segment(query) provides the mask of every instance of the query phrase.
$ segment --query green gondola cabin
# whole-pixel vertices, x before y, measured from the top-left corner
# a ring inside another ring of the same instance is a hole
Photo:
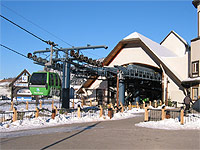
[[[59,75],[57,73],[47,72],[34,72],[31,76],[30,80],[29,81],[29,88],[33,96],[34,95],[48,96],[52,96],[54,95],[58,96],[60,95],[61,85],[61,81]]]

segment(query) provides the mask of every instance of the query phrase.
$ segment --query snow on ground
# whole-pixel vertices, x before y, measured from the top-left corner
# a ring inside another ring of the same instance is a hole
[[[193,122],[189,122],[183,125],[181,125],[179,121],[175,119],[164,119],[166,120],[156,121],[143,122],[136,124],[136,126],[150,128],[158,129],[173,130],[187,130],[196,129],[200,130],[200,120]]]
[[[188,117],[184,117],[185,122],[184,125],[181,125],[178,118],[174,119],[167,119],[159,121],[140,122],[140,123],[134,125],[141,127],[151,128],[156,129],[173,130],[193,130],[195,129],[200,130],[200,115],[193,117],[192,115]]]
[[[10,96],[10,90],[8,88],[4,88],[0,87],[0,95],[6,96]]]
[[[30,118],[26,118],[22,120],[18,120],[14,122],[10,121],[8,121],[0,123],[0,132],[4,133],[12,131],[26,130],[54,126],[66,124],[80,123],[89,122],[96,122],[101,121],[116,120],[129,118],[138,116],[140,112],[141,113],[144,113],[144,109],[140,109],[134,108],[131,110],[125,110],[122,114],[121,112],[115,113],[112,119],[109,119],[107,115],[107,111],[105,109],[105,116],[104,116],[100,118],[99,115],[99,111],[83,112],[81,114],[81,118],[77,118],[77,112],[74,112],[66,114],[59,114],[54,118],[56,119],[51,119],[51,117],[47,117]],[[185,117],[186,122],[182,126],[178,118],[174,119],[167,119],[160,121],[155,121],[143,122],[136,124],[136,126],[150,128],[156,129],[177,130],[183,130],[188,129],[186,130],[195,129],[200,130],[200,114],[195,115],[193,114],[192,113],[189,117]],[[30,113],[26,115],[30,115],[34,116],[34,113]],[[47,107],[51,107],[50,103]],[[11,116],[7,116],[12,118],[12,113]],[[24,109],[24,107],[20,109]],[[35,106],[32,107],[35,108]]]
[[[143,111],[145,110],[141,109],[134,108],[131,110],[127,110],[122,113],[121,112],[114,114],[113,118],[111,119],[108,118],[108,116],[99,117],[99,111],[98,111],[95,113],[82,113],[82,117],[80,118],[77,117],[77,113],[75,112],[70,114],[70,113],[66,115],[64,114],[59,114],[54,118],[56,119],[51,119],[51,117],[41,117],[28,119],[18,120],[14,122],[10,121],[8,121],[0,123],[0,132],[7,132],[14,131],[31,129],[47,127],[60,125],[67,124],[77,123],[92,122],[101,121],[116,120],[129,118],[137,116],[136,114],[145,112]]]
[[[191,114],[186,117],[184,117],[185,122],[184,125],[182,125],[180,124],[180,120],[179,118],[173,119],[167,119],[159,121],[155,121],[141,122],[137,124],[135,124],[136,126],[149,128],[156,129],[174,130],[191,130],[195,129],[200,130],[200,114]],[[149,106],[148,108],[153,109],[162,109],[164,105],[164,104],[161,106],[156,107],[158,108],[154,108],[153,106]],[[165,109],[177,109],[174,107],[170,107],[166,106]]]
[[[160,106],[159,106],[156,108],[152,106],[148,106],[149,109],[163,109],[161,108],[165,107],[165,109],[175,109],[175,107],[164,106],[166,105],[164,104]]]

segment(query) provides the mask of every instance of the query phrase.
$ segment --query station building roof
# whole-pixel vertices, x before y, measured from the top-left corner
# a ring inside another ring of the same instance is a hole
[[[109,65],[122,50],[129,44],[134,44],[134,45],[142,47],[143,49],[147,49],[150,55],[153,56],[154,59],[159,62],[165,70],[166,71],[171,74],[176,81],[175,81],[180,87],[181,85],[181,79],[176,72],[175,69],[168,65],[164,60],[164,58],[175,58],[179,57],[178,55],[171,50],[161,45],[142,35],[140,33],[134,32],[126,37],[120,41],[108,55],[103,61],[104,66],[109,66]],[[98,76],[94,77],[92,78],[94,79],[89,79],[83,84],[82,88],[87,88],[89,87],[95,82],[95,77],[97,80]],[[179,40],[185,44],[187,44],[187,42],[181,37],[177,34],[175,32],[171,31],[169,34],[176,34]],[[164,42],[165,38],[162,42]]]

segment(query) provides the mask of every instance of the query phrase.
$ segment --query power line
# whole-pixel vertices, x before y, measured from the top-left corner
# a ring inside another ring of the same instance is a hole
[[[54,34],[48,31],[40,26],[36,24],[30,20],[26,18],[20,14],[8,7],[2,4],[1,5],[11,11],[25,20],[39,28],[44,31],[48,33],[58,39],[70,46],[72,47],[74,46],[69,43],[60,38]]]
[[[34,34],[20,26],[7,18],[1,15],[0,16],[1,17],[9,22],[23,30],[36,38],[42,41],[42,42],[46,42],[44,43],[48,44],[48,41],[46,41]]]
[[[0,46],[1,46],[17,54],[29,59],[28,57],[21,53],[16,51],[17,50],[14,50],[4,45],[0,44]]]
[[[90,52],[84,51],[84,53],[88,53],[88,54],[102,58],[104,56],[102,56],[95,54],[94,54]]]
[[[21,17],[25,20],[31,23],[36,26],[42,30],[43,30],[53,36],[62,41],[70,46],[75,47],[72,45],[60,38],[48,31],[38,25],[27,19],[13,10],[2,4],[1,4],[2,6],[7,8],[8,9]],[[1,17],[11,23],[18,27],[26,32],[30,34],[36,38],[47,44],[51,45],[50,42],[52,41],[46,41],[41,38],[38,36],[34,34],[22,27],[12,21],[0,14],[0,18]],[[84,52],[95,56],[101,57],[101,56],[88,52]],[[57,49],[60,49],[57,47],[55,47],[59,45],[54,46],[56,45],[53,46]],[[59,47],[61,48],[60,45]]]

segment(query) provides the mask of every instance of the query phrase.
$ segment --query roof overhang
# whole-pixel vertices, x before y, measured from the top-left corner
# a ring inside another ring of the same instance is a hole
[[[32,76],[31,75],[25,68],[13,81],[9,84],[9,87],[12,87],[17,80],[24,74],[28,74],[28,76]]]
[[[133,44],[138,44],[142,41],[138,38],[134,38],[134,39],[121,40],[108,55],[103,61],[104,66],[108,66],[116,57],[125,46],[130,43]],[[80,89],[84,88],[88,88],[95,82],[98,77],[99,76],[93,76],[92,78],[94,79],[88,79],[78,91],[77,93],[81,93],[84,92]]]
[[[149,48],[140,38],[130,38],[132,39],[127,39],[121,40],[103,61],[104,65],[104,66],[108,66],[117,56],[123,49],[124,48],[126,48],[128,44],[134,44],[134,46],[139,46],[143,48],[148,54],[157,64],[161,64],[167,73],[179,87],[183,89],[183,87],[181,83],[181,81],[173,72],[164,61]],[[89,88],[95,81],[98,77],[96,75],[96,78],[87,80],[83,85],[81,88]]]
[[[192,87],[190,86],[194,86],[200,84],[200,77],[196,77],[198,78],[189,78],[187,79],[182,81],[182,85],[187,88]]]
[[[193,0],[192,3],[193,4],[196,9],[197,7],[200,3],[200,0]]]
[[[195,77],[197,78],[187,78],[187,79],[182,81],[182,83],[200,83],[200,77]]]

